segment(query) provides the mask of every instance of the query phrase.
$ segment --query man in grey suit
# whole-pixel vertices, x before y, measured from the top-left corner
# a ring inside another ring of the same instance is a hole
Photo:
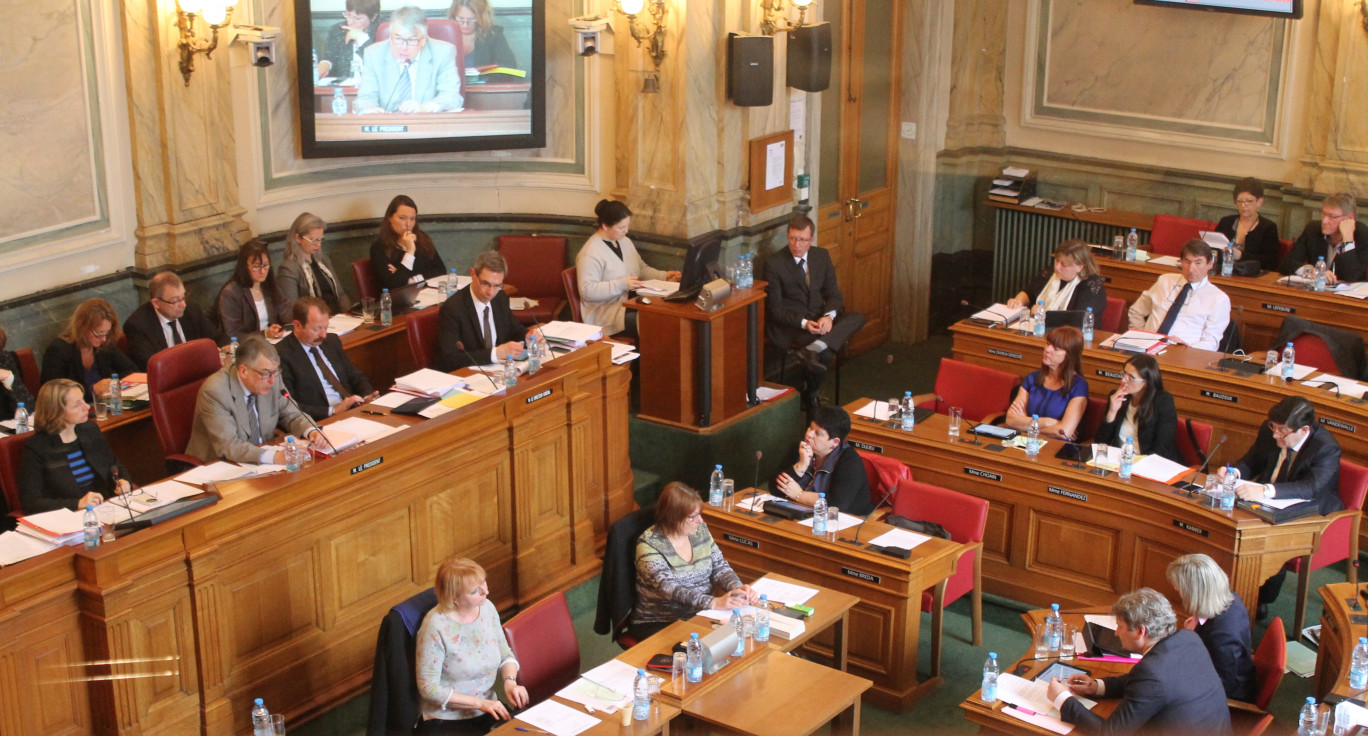
[[[427,37],[426,15],[420,7],[406,6],[392,12],[389,17],[389,36],[386,41],[373,44],[365,50],[363,72],[354,108],[361,113],[395,112],[406,113],[457,111],[463,110],[463,99],[460,91],[461,71],[457,68],[456,47],[449,43]]]
[[[277,427],[290,434],[310,439],[316,449],[326,449],[326,444],[321,434],[298,408],[284,397],[277,383],[280,373],[280,360],[275,347],[259,334],[252,334],[240,342],[235,362],[206,379],[199,392],[191,436],[185,452],[206,462],[226,460],[242,463],[284,464],[284,450],[261,446],[271,439]]]

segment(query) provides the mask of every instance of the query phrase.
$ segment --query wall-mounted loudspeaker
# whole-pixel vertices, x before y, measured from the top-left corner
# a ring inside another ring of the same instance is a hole
[[[746,36],[729,33],[728,49],[727,95],[736,106],[767,106],[772,103],[774,70],[773,57],[773,38],[769,36]]]
[[[832,50],[832,32],[830,23],[822,23],[814,25],[806,25],[789,31],[786,75],[788,87],[811,92],[820,92],[826,90],[830,85]]]

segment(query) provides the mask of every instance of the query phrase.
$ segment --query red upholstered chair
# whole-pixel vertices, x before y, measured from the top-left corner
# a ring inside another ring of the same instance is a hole
[[[8,511],[8,517],[17,518],[23,515],[18,484],[18,476],[23,446],[31,434],[19,434],[0,437],[0,489],[3,493]]]
[[[984,422],[991,423],[1000,419],[1010,405],[1013,394],[1020,381],[1018,377],[1010,373],[949,358],[941,358],[933,393],[914,396],[915,405],[922,408],[931,408],[937,413],[947,415],[950,407],[957,406],[962,408],[964,421],[977,423]]]
[[[570,306],[572,319],[576,322],[583,322],[581,301],[578,289],[577,274],[577,268],[573,266],[565,269],[561,272],[562,284],[566,298]]]
[[[35,355],[31,348],[25,347],[15,351],[25,384],[31,395],[36,397],[41,385],[41,377]]]
[[[437,356],[437,337],[439,325],[439,310],[435,307],[430,307],[409,314],[407,318],[407,339],[415,365],[420,368],[435,368]]]
[[[1315,335],[1304,333],[1292,339],[1292,343],[1296,353],[1296,360],[1298,364],[1311,366],[1322,372],[1334,375],[1340,375],[1341,371],[1332,356],[1327,345],[1323,339]]]
[[[1122,326],[1127,314],[1127,304],[1123,298],[1108,296],[1106,300],[1107,304],[1105,309],[1097,326],[1100,331],[1116,333],[1122,332]]]
[[[163,450],[168,471],[173,473],[179,462],[197,466],[202,464],[198,458],[183,454],[191,433],[199,389],[206,379],[221,368],[219,350],[212,340],[201,338],[177,345],[154,354],[149,361],[147,372],[150,408],[154,425]]]
[[[1101,423],[1105,420],[1108,404],[1106,399],[1088,396],[1087,405],[1076,434],[1079,442],[1091,442],[1100,427]]]
[[[380,289],[375,281],[371,268],[371,259],[368,257],[354,261],[351,265],[353,275],[360,299],[370,298],[378,300],[380,295]]]
[[[545,323],[555,319],[566,301],[560,277],[564,265],[567,239],[563,236],[531,234],[527,235],[502,235],[498,237],[498,249],[508,263],[506,282],[517,287],[518,296],[538,300],[538,307],[514,312],[524,324]]]
[[[1294,244],[1294,240],[1290,239],[1280,239],[1279,242],[1278,259],[1280,263],[1290,251]]]
[[[1200,231],[1215,230],[1215,223],[1206,221],[1159,214],[1154,217],[1148,244],[1149,252],[1154,255],[1163,255],[1178,256],[1184,243],[1195,238],[1200,238]]]
[[[863,462],[871,492],[871,502],[877,508],[890,495],[895,492],[900,482],[913,480],[913,475],[909,467],[900,461],[881,454],[857,449],[857,453]]]
[[[979,647],[982,637],[982,544],[989,504],[986,500],[917,481],[905,481],[898,484],[893,503],[893,513],[912,519],[939,523],[950,533],[952,540],[966,546],[957,563],[956,572],[946,582],[941,609],[934,608],[934,595],[929,591],[923,592],[922,610],[932,614],[931,647],[931,673],[933,677],[940,674],[944,605],[948,605],[967,593],[971,594],[972,616],[972,644]]]
[[[1357,584],[1357,572],[1354,563],[1358,558],[1358,543],[1362,508],[1368,488],[1368,468],[1341,458],[1340,465],[1339,494],[1344,510],[1328,515],[1329,520],[1321,535],[1318,548],[1312,554],[1289,561],[1284,568],[1298,574],[1298,586],[1295,631],[1300,632],[1304,622],[1306,602],[1309,591],[1310,572],[1343,560],[1349,560],[1347,578],[1351,584]]]
[[[1286,641],[1284,625],[1280,617],[1272,619],[1252,657],[1255,669],[1256,692],[1252,705],[1262,711],[1266,711],[1283,677],[1286,657]]]
[[[504,632],[519,664],[518,682],[527,688],[531,704],[540,703],[579,677],[580,653],[571,615],[563,592],[557,591],[518,614],[505,624]]]
[[[1210,447],[1213,429],[1211,424],[1179,416],[1177,420],[1177,426],[1175,432],[1175,441],[1183,463],[1194,466],[1202,463]]]

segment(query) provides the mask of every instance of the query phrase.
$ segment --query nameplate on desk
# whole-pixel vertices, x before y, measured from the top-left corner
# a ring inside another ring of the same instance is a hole
[[[1238,397],[1230,394],[1222,393],[1209,390],[1203,389],[1200,394],[1204,397],[1232,403],[1238,403],[1239,399]]]
[[[987,352],[991,355],[1008,358],[1015,360],[1021,360],[1023,357],[1022,353],[1003,350],[995,348],[988,348]]]
[[[1101,369],[1097,369],[1095,372],[1097,376],[1117,380],[1121,380],[1123,376],[1122,372],[1117,372]]]
[[[354,475],[360,472],[370,469],[379,465],[383,462],[383,457],[378,457],[357,466],[351,467],[350,474]]]
[[[530,404],[552,395],[553,391],[552,389],[546,389],[546,390],[530,396],[525,399],[525,404]]]
[[[1181,529],[1198,534],[1204,537],[1210,537],[1209,531],[1189,524],[1180,520],[1174,519],[1173,522],[1174,526]]]
[[[855,440],[849,440],[848,438],[847,443],[859,449],[880,454],[883,454],[884,450],[882,446],[875,445]]]
[[[408,125],[362,125],[359,130],[363,133],[403,133],[408,132]]]
[[[1356,433],[1356,425],[1352,425],[1344,422],[1324,417],[1318,417],[1319,422],[1324,425],[1340,429],[1352,433]]]
[[[1296,314],[1296,308],[1268,303],[1263,303],[1262,308],[1266,310],[1287,314]]]
[[[1088,495],[1052,486],[1048,486],[1047,489],[1049,493],[1084,502],[1088,502]]]
[[[846,567],[842,567],[842,574],[858,579],[876,584],[881,584],[881,576],[861,571]]]
[[[756,541],[729,533],[723,533],[724,540],[732,542],[755,549],[760,549],[760,544]]]
[[[963,471],[967,474],[997,482],[1002,482],[1002,476],[1003,475],[966,466]]]

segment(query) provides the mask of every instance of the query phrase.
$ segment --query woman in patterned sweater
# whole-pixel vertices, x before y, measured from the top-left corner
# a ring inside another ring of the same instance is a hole
[[[683,483],[673,482],[666,486],[656,504],[656,524],[648,528],[639,539],[636,552],[637,602],[631,615],[630,633],[640,641],[679,619],[686,619],[705,609],[725,610],[756,603],[758,596],[748,585],[744,585],[725,560],[703,522],[701,514],[702,501],[695,491]]]

